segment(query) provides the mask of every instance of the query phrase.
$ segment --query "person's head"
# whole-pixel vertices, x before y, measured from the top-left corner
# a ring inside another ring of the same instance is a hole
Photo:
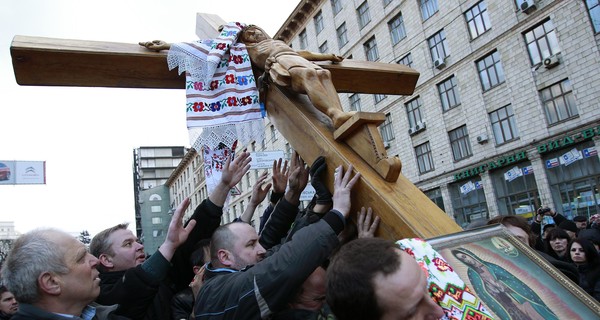
[[[7,287],[3,285],[0,285],[0,314],[4,314],[9,315],[15,314],[18,310],[18,303],[15,298],[13,293],[9,291]]]
[[[97,264],[99,259],[87,252],[85,245],[72,236],[64,232],[52,229],[39,229],[27,233],[21,236],[15,241],[2,270],[2,277],[9,289],[20,303],[33,304],[47,311],[75,315],[79,316],[85,306],[95,300],[100,292]]]
[[[138,265],[142,264],[145,260],[144,246],[138,242],[137,238],[132,231],[128,229],[128,224],[124,223],[104,230],[95,235],[90,244],[90,252],[100,260],[99,269],[101,272],[114,271],[121,271],[136,267]]]
[[[210,239],[202,239],[196,243],[195,248],[190,257],[190,261],[193,268],[194,273],[196,274],[204,264],[210,262]]]
[[[560,257],[561,257],[565,254],[569,244],[570,238],[566,231],[560,228],[555,228],[549,232],[545,240],[546,248],[548,252],[552,251]]]
[[[542,236],[541,236],[543,241],[544,240],[546,239],[549,232],[556,228],[556,225],[554,224],[547,224],[545,225],[544,226]]]
[[[573,219],[576,225],[579,230],[582,230],[587,228],[587,217],[583,216],[575,216]]]
[[[520,216],[512,215],[507,216],[498,216],[489,220],[486,225],[501,224],[508,229],[509,232],[522,242],[527,245],[531,246],[533,242],[532,234],[531,229],[526,219]]]
[[[249,25],[243,29],[239,37],[240,42],[242,42],[246,44],[258,43],[264,40],[270,39],[270,37],[264,30],[259,27],[255,25]]]
[[[589,240],[578,238],[573,240],[569,246],[569,250],[571,259],[575,264],[589,264],[594,265],[600,263],[600,255],[593,244]]]
[[[454,256],[462,262],[468,266],[476,269],[480,268],[484,266],[472,253],[465,250],[460,249],[456,249],[451,251]]]
[[[578,237],[578,238],[583,239],[589,240],[595,246],[596,250],[600,252],[600,230],[593,228],[589,229],[585,229],[580,231]]]
[[[211,262],[214,267],[225,267],[237,270],[240,270],[249,265],[254,265],[263,259],[266,251],[259,242],[259,237],[255,229],[249,224],[242,222],[234,222],[221,226],[215,230],[211,239],[210,254],[211,252]]]
[[[327,270],[327,277],[326,300],[338,320],[358,319],[438,319],[443,316],[443,311],[430,296],[427,287],[427,277],[415,260],[409,255],[398,248],[394,242],[379,238],[359,238],[344,245],[334,257]]]
[[[291,309],[300,309],[317,311],[321,309],[325,301],[326,285],[326,270],[321,267],[317,267],[313,273],[307,278],[299,289],[297,293],[289,304]]]
[[[558,228],[565,230],[569,236],[571,240],[575,239],[577,236],[578,229],[576,223],[570,220],[566,220],[561,222],[558,226]]]

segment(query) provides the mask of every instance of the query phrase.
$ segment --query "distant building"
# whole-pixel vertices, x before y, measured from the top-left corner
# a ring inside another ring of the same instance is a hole
[[[450,1],[428,0],[393,1],[389,0],[350,1],[336,0],[307,0],[300,3],[274,37],[285,41],[297,50],[337,53],[347,58],[403,64],[416,69],[421,74],[413,96],[391,96],[353,93],[340,95],[345,110],[384,112],[388,120],[379,127],[389,155],[397,155],[402,161],[402,173],[462,226],[479,219],[487,219],[497,215],[523,214],[527,218],[540,205],[551,206],[568,217],[600,213],[600,163],[597,149],[600,142],[600,76],[596,71],[600,66],[600,4],[588,1],[508,0],[468,0]]]
[[[0,240],[13,240],[17,239],[20,235],[15,229],[14,221],[0,221]]]
[[[136,234],[144,243],[146,253],[150,254],[154,253],[160,244],[164,241],[170,220],[169,211],[171,207],[171,201],[168,189],[164,186],[170,176],[180,163],[187,151],[185,147],[142,147],[135,149],[133,153],[134,159],[133,163],[134,171],[134,185],[136,229]]]

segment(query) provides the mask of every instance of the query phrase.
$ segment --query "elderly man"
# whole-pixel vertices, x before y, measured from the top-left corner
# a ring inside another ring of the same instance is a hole
[[[5,285],[0,285],[0,320],[8,320],[17,312],[18,308],[18,303],[14,296],[14,294],[7,289]]]
[[[338,320],[360,319],[440,319],[444,314],[442,309],[430,296],[427,287],[428,283],[426,274],[412,257],[391,241],[378,238],[364,238],[354,240],[343,246],[333,259],[327,271],[328,282],[326,300]]]
[[[20,303],[18,312],[10,319],[50,319],[54,320],[67,319],[126,319],[120,316],[116,316],[112,313],[117,306],[107,307],[96,305],[90,305],[100,293],[98,273],[96,267],[99,259],[87,252],[85,245],[72,236],[62,231],[51,229],[39,229],[24,234],[16,240],[2,270],[2,277],[9,289]]]
[[[119,225],[102,231],[93,238],[90,247],[90,252],[100,260],[99,266],[101,283],[101,292],[97,302],[104,304],[119,304],[118,313],[134,319],[153,319],[162,320],[171,318],[171,300],[175,294],[188,286],[194,276],[189,258],[199,240],[210,237],[220,223],[224,203],[231,188],[237,184],[249,169],[251,159],[248,152],[242,152],[235,160],[227,159],[223,169],[221,180],[211,195],[196,208],[189,222],[184,228],[181,220],[185,211],[189,205],[189,199],[185,199],[176,210],[171,222],[166,241],[146,262],[143,247],[131,231],[126,229],[126,225]],[[194,228],[197,220],[199,225]]]
[[[198,296],[194,312],[195,319],[264,319],[285,308],[297,290],[318,266],[322,264],[339,242],[337,235],[343,230],[345,221],[350,212],[350,191],[360,177],[359,172],[352,178],[352,165],[345,174],[341,166],[336,169],[334,184],[333,207],[321,220],[303,228],[296,233],[291,241],[284,244],[274,253],[263,260],[266,251],[261,244],[254,228],[248,224],[236,222],[225,225],[216,230],[211,240],[211,261],[206,268],[206,280]],[[303,169],[299,168],[291,172],[290,178]]]

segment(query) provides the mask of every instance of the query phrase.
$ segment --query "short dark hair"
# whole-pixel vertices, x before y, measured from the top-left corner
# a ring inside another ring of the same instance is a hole
[[[369,319],[379,319],[384,312],[378,304],[374,284],[374,279],[378,274],[388,275],[398,270],[401,264],[398,246],[392,241],[380,238],[360,238],[343,245],[333,259],[327,270],[327,287],[326,301],[338,320]]]
[[[205,249],[211,250],[210,249],[210,239],[201,239],[196,243],[194,247],[195,249],[190,256],[190,263],[194,266],[200,266],[204,265],[205,258],[210,260],[211,257],[205,257]]]
[[[519,228],[526,232],[528,236],[528,243],[530,247],[535,243],[531,228],[526,219],[521,216],[511,215],[504,216],[497,216],[487,221],[487,225],[497,224],[501,224],[504,226],[511,226]]]
[[[230,226],[235,223],[246,223],[240,221],[236,221],[219,226],[214,232],[211,238],[210,245],[211,262],[218,262],[218,251],[221,249],[225,249],[231,251],[233,247],[234,243],[237,238],[237,236],[230,230]]]

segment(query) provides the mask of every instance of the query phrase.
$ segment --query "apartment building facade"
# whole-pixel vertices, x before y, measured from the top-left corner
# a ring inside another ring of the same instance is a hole
[[[599,66],[600,8],[594,1],[509,0],[365,0],[361,1],[316,0],[301,2],[275,36],[298,50],[335,53],[352,59],[405,64],[421,73],[414,93],[409,96],[393,96],[362,94],[339,94],[345,109],[386,113],[387,121],[379,127],[389,153],[399,157],[403,164],[402,173],[463,227],[474,221],[487,219],[497,215],[521,214],[527,217],[540,205],[550,206],[569,217],[599,213],[600,164],[597,149],[600,138],[600,108],[597,101],[600,78],[594,70]]]

